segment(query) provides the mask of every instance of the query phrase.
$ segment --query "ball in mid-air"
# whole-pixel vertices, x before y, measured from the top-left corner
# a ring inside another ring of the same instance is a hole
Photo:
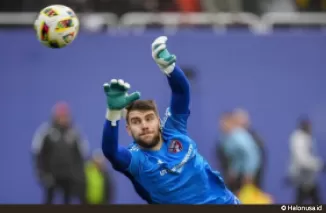
[[[70,8],[66,6],[62,5],[51,5],[41,10],[34,24],[34,28],[36,31],[38,40],[43,44],[48,47],[53,48],[62,48],[70,44],[76,37],[78,33],[79,29],[79,20],[74,11]]]

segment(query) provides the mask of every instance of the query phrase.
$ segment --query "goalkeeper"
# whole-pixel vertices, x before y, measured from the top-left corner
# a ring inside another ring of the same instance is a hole
[[[166,111],[165,117],[161,123],[154,100],[140,100],[140,92],[129,94],[130,85],[122,80],[114,79],[103,85],[107,99],[107,113],[103,131],[102,144],[103,153],[115,169],[128,177],[132,182],[137,193],[149,204],[239,204],[239,200],[228,189],[219,173],[213,170],[205,159],[198,153],[196,143],[189,136],[187,132],[187,120],[190,114],[189,106],[190,98],[190,90],[188,81],[181,69],[176,64],[176,56],[169,53],[166,48],[167,37],[161,36],[152,43],[152,57],[166,77],[172,92],[170,107]],[[119,122],[125,109],[126,113],[127,131],[134,140],[127,149],[118,145],[118,134]]]

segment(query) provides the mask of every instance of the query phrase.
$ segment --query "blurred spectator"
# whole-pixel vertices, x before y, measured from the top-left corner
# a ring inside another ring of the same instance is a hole
[[[255,177],[260,165],[260,156],[258,147],[249,133],[245,129],[238,125],[233,116],[233,112],[227,112],[222,117],[221,127],[224,134],[223,138],[222,145],[223,152],[227,161],[227,176],[226,174],[227,183],[231,190],[236,194],[244,184],[253,183]]]
[[[224,147],[226,140],[227,133],[231,130],[228,129],[231,129],[231,125],[229,119],[229,114],[230,116],[231,112],[224,112],[221,116],[218,122],[219,124],[219,126],[218,127],[221,132],[222,133],[217,141],[217,146],[216,153],[217,159],[219,166],[219,172],[221,172],[226,182],[228,182],[229,179],[228,176],[229,160],[226,155]]]
[[[225,140],[221,139],[219,140],[217,140],[216,154],[217,160],[219,167],[218,165],[218,170],[222,175],[222,176],[227,184],[228,185],[227,169],[228,167],[228,160],[224,152],[223,145],[224,145],[223,142]]]
[[[240,126],[247,130],[254,140],[254,141],[258,147],[260,152],[260,156],[261,162],[258,170],[256,175],[254,179],[254,183],[257,187],[262,188],[262,184],[264,172],[266,168],[267,163],[266,162],[267,158],[266,157],[266,153],[263,140],[260,136],[251,126],[249,113],[243,109],[238,108],[234,110],[234,118],[236,123]]]
[[[260,2],[260,5],[262,13],[275,12],[296,12],[297,9],[294,0],[264,0]]]
[[[290,154],[291,158],[289,171],[290,173],[291,182],[295,185],[297,191],[296,194],[296,203],[300,204],[304,203],[307,199],[311,199],[314,204],[320,204],[321,200],[319,192],[319,185],[317,182],[317,177],[318,173],[323,169],[324,165],[323,161],[316,154],[316,146],[315,141],[312,135],[312,126],[310,121],[306,118],[302,118],[298,120],[298,125],[290,137]]]
[[[19,11],[22,7],[24,0],[19,0],[15,1],[0,1],[0,10],[1,12],[14,11]]]
[[[92,158],[87,162],[85,170],[86,174],[86,199],[88,204],[111,204],[113,197],[113,185],[110,178],[107,168],[106,160],[101,150],[95,150],[92,155]]]
[[[225,181],[231,191],[235,191],[236,188],[240,188],[241,187],[236,187],[233,178],[230,173],[231,160],[227,154],[225,148],[225,144],[226,146],[228,136],[232,130],[233,129],[233,125],[231,121],[231,117],[232,113],[230,112],[226,112],[222,114],[222,115],[219,122],[219,126],[222,132],[221,138],[218,144],[217,153],[218,160],[220,165],[220,171],[223,175]]]
[[[179,4],[174,0],[111,0],[17,0],[15,1],[0,1],[0,11],[16,12],[17,11],[31,11],[38,12],[43,8],[49,5],[56,4],[62,4],[70,7],[77,12],[111,12],[116,14],[120,16],[128,12],[146,12],[169,11],[176,11],[178,8],[177,4]]]
[[[146,12],[169,11],[196,12],[202,11],[215,13],[218,12],[247,12],[259,15],[266,12],[293,12],[298,10],[304,12],[318,12],[325,11],[326,7],[326,0],[64,0],[19,0],[11,1],[0,1],[0,11],[37,11],[46,6],[53,4],[63,4],[69,6],[77,12],[111,12],[120,16],[128,12]]]
[[[62,190],[63,192],[63,200],[65,204],[70,204],[72,196],[77,195],[81,203],[84,203],[85,198],[84,189],[85,180],[84,173],[84,158],[86,151],[85,141],[82,140],[80,134],[73,125],[69,108],[66,103],[61,102],[54,105],[51,121],[43,124],[39,128],[35,133],[32,145],[32,152],[35,164],[36,174],[44,190],[44,203],[48,204],[52,204],[56,192]]]
[[[210,12],[214,13],[219,12],[231,12],[235,13],[240,12],[246,12],[253,13],[257,15],[261,15],[266,12],[292,12],[296,11],[296,7],[293,0],[249,0],[251,1],[241,0],[201,0],[200,3],[202,7],[205,12]]]
[[[238,12],[242,11],[242,0],[227,0],[229,1],[223,0],[201,0],[200,3],[201,6],[205,12],[215,13],[218,12]]]
[[[321,12],[326,10],[326,0],[295,0],[296,5],[299,11],[304,12]]]
[[[200,0],[176,0],[177,6],[178,4],[179,11],[184,12],[200,12],[201,10]]]
[[[119,17],[128,12],[147,12],[170,11],[175,11],[177,7],[175,1],[171,0],[166,0],[162,1],[158,0],[83,0],[89,2],[88,10],[99,12],[109,12],[114,13],[119,16]]]

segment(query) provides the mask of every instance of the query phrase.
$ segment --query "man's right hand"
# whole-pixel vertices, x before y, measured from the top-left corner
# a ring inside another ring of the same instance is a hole
[[[162,72],[167,75],[170,75],[174,69],[176,60],[176,56],[174,54],[170,54],[168,50],[167,51],[167,47],[166,43],[168,39],[166,36],[161,36],[157,38],[156,38],[152,44],[151,46],[152,48],[152,57],[159,67]]]
[[[130,88],[130,84],[126,82],[125,83],[122,79],[116,80],[118,79],[113,79],[109,82],[111,83],[106,83],[103,85],[105,94],[106,94],[107,100],[107,105],[108,111],[106,117],[107,119],[111,121],[113,126],[115,126],[116,121],[120,120],[120,119],[122,115],[122,110],[127,106],[136,100],[140,99],[140,94],[139,92],[135,92],[131,94],[127,94]]]

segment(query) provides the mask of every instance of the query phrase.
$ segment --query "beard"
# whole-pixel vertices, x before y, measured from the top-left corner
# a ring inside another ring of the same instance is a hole
[[[160,132],[159,132],[155,134],[151,141],[149,141],[145,142],[145,141],[140,139],[140,137],[134,137],[135,142],[141,147],[147,149],[151,149],[159,144],[160,140]]]

